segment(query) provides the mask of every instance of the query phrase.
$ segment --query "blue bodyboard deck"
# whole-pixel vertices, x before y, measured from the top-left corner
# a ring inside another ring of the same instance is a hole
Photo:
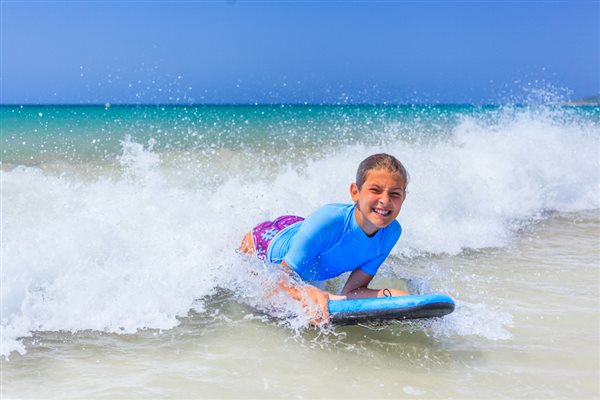
[[[353,324],[376,321],[389,320],[398,320],[424,318],[439,317],[446,315],[454,311],[455,305],[454,301],[449,296],[441,294],[431,294],[427,295],[412,295],[361,299],[343,300],[329,300],[328,305],[331,321],[333,324]]]

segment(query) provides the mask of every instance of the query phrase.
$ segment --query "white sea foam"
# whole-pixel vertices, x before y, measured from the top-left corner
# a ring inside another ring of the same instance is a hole
[[[524,112],[493,126],[469,117],[459,124],[447,142],[436,142],[409,149],[400,148],[396,151],[405,161],[413,177],[408,198],[400,219],[406,227],[405,246],[399,246],[398,250],[410,249],[435,253],[443,252],[455,254],[465,248],[475,249],[505,245],[521,222],[537,218],[545,211],[573,211],[600,207],[599,170],[599,127],[583,128],[577,126],[557,124],[549,118]]]
[[[456,311],[441,319],[435,321],[430,326],[433,337],[446,337],[454,335],[465,336],[477,336],[491,340],[505,340],[511,338],[511,334],[508,328],[512,325],[513,321],[512,315],[508,312],[502,310],[498,307],[492,306],[484,302],[480,303],[472,303],[458,300],[456,306]]]
[[[258,221],[285,213],[305,215],[326,202],[349,202],[348,188],[358,163],[366,154],[383,151],[397,155],[411,172],[410,193],[399,218],[405,230],[393,253],[397,255],[456,254],[467,248],[480,249],[505,246],[522,224],[541,217],[544,212],[594,209],[600,207],[599,147],[600,129],[595,123],[563,122],[554,115],[529,111],[507,110],[492,122],[466,116],[448,135],[410,142],[390,136],[379,145],[349,145],[331,150],[329,156],[286,167],[264,179],[244,173],[244,165],[216,170],[165,167],[161,160],[167,156],[126,138],[122,144],[123,153],[114,167],[123,170],[121,175],[101,176],[91,180],[72,175],[49,174],[40,169],[20,167],[0,172],[2,191],[2,355],[25,350],[19,339],[37,330],[77,330],[90,329],[113,332],[131,332],[144,328],[171,328],[194,307],[202,307],[201,299],[219,288],[240,285],[239,276],[246,277],[234,251],[243,233]],[[486,305],[462,305],[470,313],[463,323],[453,323],[450,334],[477,334],[488,337],[504,335],[502,325],[490,332],[479,332],[481,316],[490,312]],[[206,179],[182,179],[181,174],[214,174]],[[258,303],[248,286],[244,296]],[[510,324],[510,315],[499,323]],[[199,187],[198,182],[214,182]]]

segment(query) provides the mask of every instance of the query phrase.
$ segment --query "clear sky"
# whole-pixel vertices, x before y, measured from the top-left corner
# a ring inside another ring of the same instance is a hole
[[[0,32],[1,102],[5,104],[46,103],[291,103],[401,102],[484,103],[509,101],[545,90],[574,99],[600,93],[600,0],[534,1],[131,1],[1,1]]]

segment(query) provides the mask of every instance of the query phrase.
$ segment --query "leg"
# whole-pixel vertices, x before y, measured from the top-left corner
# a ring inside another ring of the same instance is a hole
[[[238,251],[244,254],[253,255],[255,252],[255,248],[252,237],[252,233],[248,232],[244,237],[238,249]]]

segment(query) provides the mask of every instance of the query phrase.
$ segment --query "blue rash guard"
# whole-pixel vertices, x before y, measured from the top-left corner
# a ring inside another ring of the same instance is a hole
[[[355,204],[330,204],[322,207],[311,214],[303,221],[287,227],[276,235],[271,242],[267,251],[267,261],[275,263],[279,263],[283,260],[306,281],[320,281],[332,278],[357,268],[370,275],[375,275],[380,266],[387,257],[401,235],[401,225],[395,220],[386,227],[378,230],[372,237],[368,237],[355,220]]]

